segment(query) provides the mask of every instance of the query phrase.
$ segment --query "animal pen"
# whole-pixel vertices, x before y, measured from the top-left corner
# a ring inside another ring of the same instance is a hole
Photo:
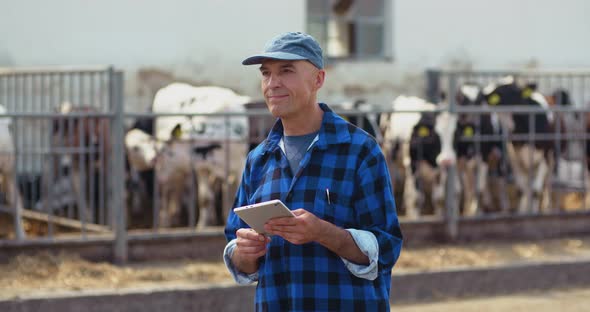
[[[129,228],[129,178],[125,162],[125,132],[130,121],[139,118],[187,117],[201,116],[228,119],[246,117],[250,120],[269,115],[265,108],[239,113],[134,113],[125,111],[124,83],[123,72],[111,67],[91,68],[60,68],[0,69],[0,104],[7,109],[0,119],[9,122],[11,146],[0,146],[0,157],[12,168],[1,173],[0,248],[25,249],[29,247],[75,245],[82,249],[100,241],[106,245],[112,259],[117,262],[140,258],[137,244],[146,250],[157,241],[166,246],[189,239],[202,245],[190,245],[196,249],[215,245],[216,255],[220,257],[224,240],[221,227],[197,229],[195,220],[199,207],[191,206],[186,227],[171,230],[163,229],[156,222],[139,232]],[[560,224],[561,231],[572,233],[587,231],[587,226],[580,223],[590,218],[590,211],[584,199],[574,212],[556,208],[549,211],[520,214],[495,213],[464,216],[459,213],[459,204],[453,196],[446,196],[444,213],[436,216],[420,216],[412,221],[400,215],[406,236],[425,241],[441,239],[507,237],[521,231],[524,235],[535,236],[529,229],[545,228],[553,224]],[[489,114],[490,108],[467,108],[458,106],[455,97],[456,90],[467,81],[484,85],[509,73],[526,82],[536,82],[536,89],[546,94],[557,88],[566,88],[570,93],[573,105],[566,107],[551,107],[551,113],[567,115],[586,115],[590,99],[590,72],[466,72],[431,70],[426,73],[427,95],[432,103],[447,101],[448,106],[440,109],[454,114]],[[551,182],[555,189],[576,193],[585,198],[589,181],[585,173],[588,132],[583,124],[584,132],[568,133],[556,132],[547,138],[531,132],[522,138],[533,142],[539,139],[580,143],[584,155],[567,155],[563,171],[555,171]],[[337,111],[343,115],[356,116],[398,113],[386,105],[379,105],[370,110]],[[480,144],[486,140],[508,140],[510,136],[486,137],[474,132],[472,136],[461,139]],[[491,110],[509,113],[515,110],[532,116],[542,112],[529,108],[498,107]],[[261,141],[270,124],[258,124],[256,143]],[[232,195],[225,190],[221,205],[231,207]],[[157,204],[153,204],[147,215],[154,221],[159,213]],[[221,160],[227,173],[231,150],[226,150]],[[447,183],[445,194],[455,194],[454,183]],[[449,177],[457,174],[457,167],[447,167]],[[512,224],[513,233],[505,233],[506,224]],[[559,235],[550,229],[547,235]],[[569,220],[571,228],[562,221]],[[206,245],[213,238],[212,245]]]

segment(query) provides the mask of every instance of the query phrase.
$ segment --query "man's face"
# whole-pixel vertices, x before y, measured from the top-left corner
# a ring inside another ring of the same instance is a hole
[[[322,86],[324,77],[323,71],[318,69],[313,65],[306,61],[293,61],[267,60],[262,63],[260,68],[261,76],[261,88],[267,105],[273,116],[281,118],[287,118],[301,115],[314,108],[317,90]]]

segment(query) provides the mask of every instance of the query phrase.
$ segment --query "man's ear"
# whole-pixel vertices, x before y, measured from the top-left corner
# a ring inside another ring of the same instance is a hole
[[[315,81],[315,85],[316,89],[320,89],[323,85],[325,80],[325,70],[321,69],[319,69],[316,74]]]

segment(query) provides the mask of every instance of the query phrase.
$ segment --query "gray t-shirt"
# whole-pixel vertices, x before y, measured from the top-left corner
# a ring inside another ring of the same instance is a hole
[[[294,175],[298,172],[300,162],[302,159],[311,143],[317,135],[319,131],[314,133],[298,136],[284,136],[283,139],[284,143],[285,153],[289,162],[292,174]]]

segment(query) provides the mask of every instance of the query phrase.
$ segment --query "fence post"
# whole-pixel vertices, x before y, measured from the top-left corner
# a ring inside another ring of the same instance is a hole
[[[456,191],[455,188],[455,182],[457,174],[456,164],[452,164],[446,168],[441,169],[443,170],[447,170],[447,178],[445,188],[445,208],[446,234],[448,239],[452,241],[456,239],[458,235],[458,223],[459,219],[458,210],[458,204],[454,195]],[[453,95],[457,87],[457,73],[453,72],[449,72],[449,82],[448,97],[449,103],[448,112],[451,114],[456,114],[456,107],[455,98]]]
[[[427,100],[431,103],[439,103],[441,99],[440,81],[441,71],[437,69],[427,69],[426,72],[426,94]]]
[[[5,181],[5,183],[12,184],[14,186],[6,188],[14,190],[7,194],[10,198],[11,203],[14,205],[14,212],[13,216],[14,220],[14,226],[15,236],[17,241],[22,241],[26,238],[26,234],[23,225],[22,212],[23,214],[23,205],[18,186],[18,175],[19,171],[18,160],[21,155],[19,143],[18,139],[20,134],[18,120],[17,118],[12,118],[12,130],[14,149],[14,154],[12,166],[13,173],[13,177],[12,181]]]
[[[109,92],[111,108],[114,110],[114,117],[111,125],[112,149],[111,182],[112,190],[111,209],[114,209],[115,222],[113,223],[115,228],[114,262],[117,264],[123,264],[127,262],[128,258],[126,208],[124,204],[123,191],[125,186],[124,181],[125,168],[124,167],[124,146],[123,142],[124,138],[123,101],[123,73],[114,71],[113,67],[109,67],[109,75],[110,85]]]

